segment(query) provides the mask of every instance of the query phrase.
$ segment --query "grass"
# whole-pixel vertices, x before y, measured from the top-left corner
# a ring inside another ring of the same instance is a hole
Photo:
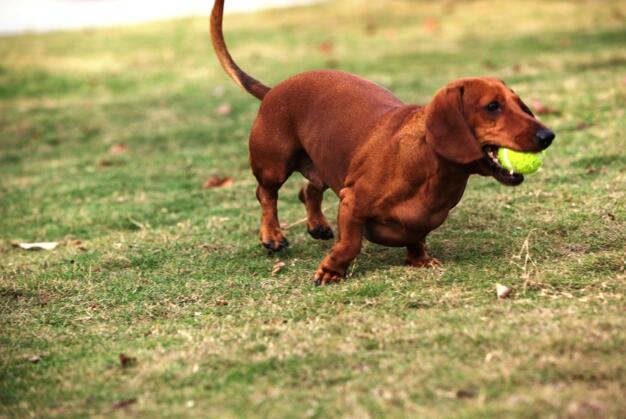
[[[626,416],[625,321],[626,175],[624,144],[626,121],[626,8],[618,1],[529,1],[514,7],[494,6],[493,2],[383,2],[347,1],[225,18],[225,31],[234,58],[254,75],[270,84],[307,69],[333,67],[354,72],[387,86],[406,101],[423,103],[448,80],[471,75],[494,75],[504,79],[531,105],[537,100],[559,112],[541,117],[559,135],[543,170],[514,190],[486,178],[472,178],[463,200],[444,225],[430,236],[431,253],[444,262],[444,269],[418,270],[402,266],[403,250],[366,244],[347,280],[338,286],[315,288],[310,282],[313,271],[332,244],[310,240],[302,223],[289,228],[290,250],[268,257],[256,240],[260,214],[247,161],[247,134],[259,103],[238,90],[217,65],[209,45],[206,19],[188,19],[122,28],[0,37],[0,417],[44,416],[245,417],[413,416],[426,417],[622,417]],[[296,195],[303,178],[294,175],[281,191],[281,220],[290,225],[305,216]],[[26,252],[11,245],[21,241],[60,241],[54,251]],[[202,190],[202,182],[215,173],[235,178],[231,187]],[[512,297],[501,302],[495,299],[495,283],[512,286]],[[325,205],[332,220],[338,201],[328,192]],[[119,353],[136,358],[136,365],[120,366]],[[110,146],[123,143],[129,150],[111,155]],[[277,259],[287,264],[277,275],[270,274]],[[216,110],[225,103],[233,109],[224,116]]]

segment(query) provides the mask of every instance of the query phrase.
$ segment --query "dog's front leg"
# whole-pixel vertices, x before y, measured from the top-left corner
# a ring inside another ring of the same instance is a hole
[[[324,258],[317,270],[314,277],[314,281],[316,285],[321,285],[340,281],[345,274],[349,265],[359,253],[362,245],[363,229],[364,223],[363,219],[356,214],[355,207],[355,198],[353,190],[349,188],[345,188],[340,191],[340,202],[338,220],[338,226],[339,236],[338,240],[333,247],[329,255]]]
[[[406,263],[414,267],[433,267],[441,265],[440,261],[436,259],[429,256],[426,251],[425,240],[423,240],[415,245],[407,246],[407,252]]]

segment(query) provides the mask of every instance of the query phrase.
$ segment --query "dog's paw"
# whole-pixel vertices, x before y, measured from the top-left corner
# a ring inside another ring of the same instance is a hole
[[[316,286],[332,284],[333,283],[339,283],[344,275],[344,273],[335,271],[322,266],[320,266],[316,272],[314,276],[313,281]]]
[[[327,225],[319,224],[312,228],[308,228],[308,232],[314,239],[327,240],[332,239],[334,236],[332,228]]]
[[[407,259],[406,264],[413,267],[422,268],[428,268],[441,267],[442,263],[438,259],[427,256],[417,259]]]
[[[261,242],[264,247],[270,251],[275,252],[279,251],[289,246],[289,242],[284,236],[280,235],[280,236],[273,238],[263,239],[262,237]]]

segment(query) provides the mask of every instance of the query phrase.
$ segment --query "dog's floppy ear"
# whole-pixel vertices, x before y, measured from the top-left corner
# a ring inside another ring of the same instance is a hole
[[[478,143],[471,131],[465,119],[463,108],[463,100],[464,88],[461,84],[444,88],[437,93],[431,102],[427,105],[425,122],[426,132],[426,140],[436,153],[448,160],[462,164],[467,164],[483,157],[483,153]]]

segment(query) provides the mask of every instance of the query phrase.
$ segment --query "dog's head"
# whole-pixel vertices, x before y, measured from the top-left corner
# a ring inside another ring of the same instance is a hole
[[[477,172],[483,175],[492,176],[500,182],[507,185],[518,185],[524,181],[523,175],[510,172],[502,167],[497,159],[498,148],[502,147],[525,152],[537,152],[548,148],[555,137],[554,133],[540,122],[514,91],[509,88],[501,80],[490,78],[470,78],[452,82],[439,91],[425,109],[426,140],[438,155],[450,161],[474,167]]]

